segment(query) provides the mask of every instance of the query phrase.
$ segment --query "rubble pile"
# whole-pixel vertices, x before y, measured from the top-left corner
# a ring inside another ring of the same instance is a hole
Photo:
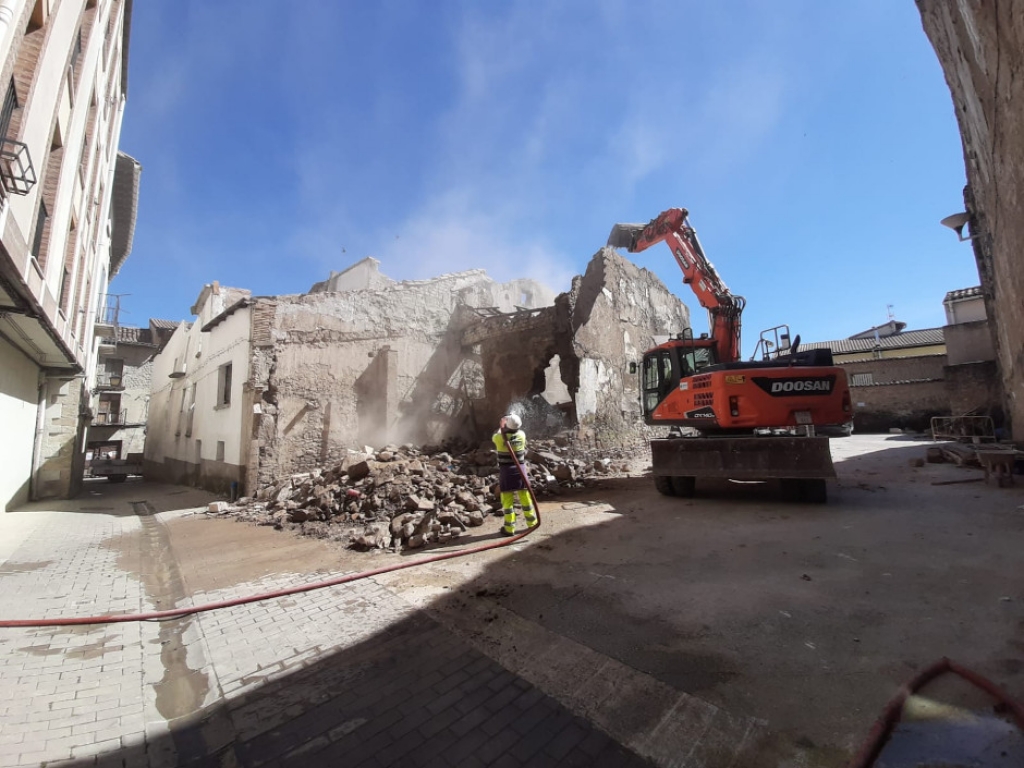
[[[233,506],[217,507],[220,514],[231,514],[242,520],[341,541],[359,549],[417,549],[432,543],[445,543],[482,524],[487,516],[500,510],[494,449],[489,443],[473,450],[455,443],[444,446],[388,446],[378,451],[351,452],[339,465],[290,476],[260,489],[253,498],[242,498]],[[631,462],[647,453],[639,448],[597,452],[574,448],[566,437],[534,442],[527,456],[532,487],[539,499],[560,493],[562,489],[584,486],[595,478],[627,473]]]

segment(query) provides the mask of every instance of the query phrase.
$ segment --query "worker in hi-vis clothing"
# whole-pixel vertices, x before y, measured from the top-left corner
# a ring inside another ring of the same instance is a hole
[[[526,470],[526,435],[521,429],[521,418],[514,414],[509,414],[501,419],[499,430],[495,432],[492,439],[496,449],[499,468],[499,487],[504,519],[500,533],[505,536],[515,536],[516,513],[514,507],[514,500],[520,503],[527,526],[531,528],[537,525],[538,521],[532,505],[524,474]],[[522,467],[522,474],[516,465],[510,451],[515,451],[515,457]]]

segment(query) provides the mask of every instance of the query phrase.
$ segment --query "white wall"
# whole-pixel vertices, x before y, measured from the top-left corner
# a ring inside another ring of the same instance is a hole
[[[145,455],[147,460],[163,463],[171,459],[198,465],[200,458],[210,461],[217,460],[217,442],[224,442],[224,463],[236,465],[242,464],[242,423],[248,423],[243,412],[243,384],[249,378],[250,336],[250,308],[244,307],[236,310],[207,333],[202,333],[200,323],[195,323],[187,333],[181,325],[153,363],[150,406]],[[218,405],[218,383],[221,366],[232,364],[230,405]],[[192,385],[196,385],[191,435],[187,434],[187,413],[192,404]],[[168,378],[176,363],[186,365],[186,375],[180,378]]]
[[[0,442],[0,485],[0,507],[7,511],[27,500],[37,412],[38,387],[38,370],[35,364],[0,337],[0,359],[3,363],[0,367],[0,422],[3,426],[3,438]]]

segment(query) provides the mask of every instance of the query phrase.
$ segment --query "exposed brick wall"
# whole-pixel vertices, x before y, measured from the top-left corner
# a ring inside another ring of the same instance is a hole
[[[997,364],[993,361],[980,362],[946,366],[945,373],[951,415],[992,415],[998,427],[1003,425],[1003,411],[1001,403],[1001,390]]]
[[[941,380],[906,384],[887,384],[850,388],[854,411],[854,423],[856,432],[870,432],[887,431],[891,428],[905,428],[923,431],[928,429],[933,416],[948,415],[949,411],[946,383]]]
[[[853,403],[855,430],[861,432],[886,431],[891,428],[927,429],[932,416],[948,414],[949,408],[943,371],[945,356],[933,355],[924,357],[890,358],[842,364],[851,382],[851,399]],[[856,374],[870,374],[874,383],[869,386],[859,386],[854,384]]]

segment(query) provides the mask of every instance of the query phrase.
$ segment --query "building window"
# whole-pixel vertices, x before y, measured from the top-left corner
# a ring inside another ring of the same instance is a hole
[[[225,441],[217,441],[216,452],[216,460],[223,462],[225,458]]]
[[[0,138],[6,138],[8,133],[15,109],[19,107],[14,79],[12,77],[8,86],[0,115]]]
[[[190,390],[190,403],[186,419],[186,424],[185,437],[191,437],[193,429],[196,394],[196,389],[197,385],[193,383]]]
[[[232,364],[228,363],[219,367],[218,374],[217,407],[225,407],[230,405],[231,399]]]
[[[41,201],[38,207],[35,231],[33,237],[31,253],[38,262],[42,263],[41,254],[45,230],[49,216],[45,203]]]

